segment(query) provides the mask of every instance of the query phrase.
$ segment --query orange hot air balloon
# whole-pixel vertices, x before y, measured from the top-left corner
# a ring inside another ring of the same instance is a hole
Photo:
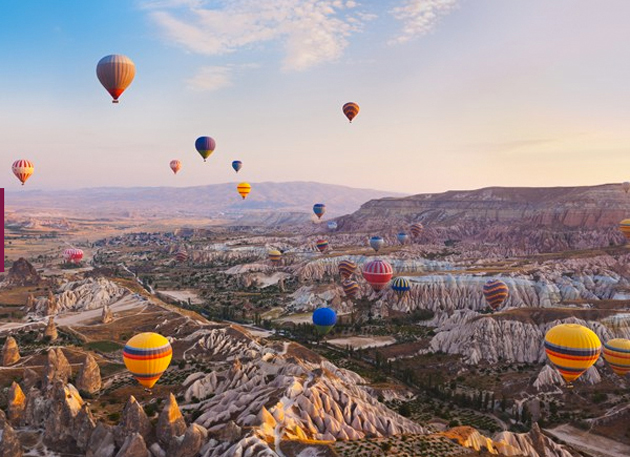
[[[350,123],[351,123],[353,119],[357,116],[359,112],[359,105],[353,102],[350,102],[343,105],[342,110],[344,114],[348,119]]]
[[[123,55],[109,55],[104,57],[98,62],[96,71],[98,79],[104,87],[113,98],[112,103],[118,103],[118,99],[131,83],[135,76],[135,64],[127,57]]]
[[[22,159],[14,162],[12,166],[12,170],[14,174],[20,181],[24,185],[25,183],[34,172],[34,166],[31,161],[26,160]]]
[[[241,195],[244,200],[251,191],[251,186],[250,184],[246,182],[241,182],[243,183],[238,184],[237,189],[238,193]]]
[[[177,174],[179,170],[180,170],[182,166],[181,161],[175,159],[170,162],[170,167],[175,175],[176,174]]]

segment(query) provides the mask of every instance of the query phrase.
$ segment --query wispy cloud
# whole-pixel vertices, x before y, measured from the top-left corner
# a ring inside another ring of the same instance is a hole
[[[403,23],[402,29],[399,34],[390,40],[388,44],[396,44],[408,42],[414,38],[430,33],[436,26],[439,22],[441,18],[457,8],[458,4],[458,0],[404,0],[400,6],[395,7],[389,11],[392,16]]]
[[[214,91],[222,88],[231,86],[232,84],[231,78],[232,74],[232,68],[228,66],[205,66],[200,69],[196,75],[186,81],[188,88],[199,91]]]
[[[222,55],[267,42],[280,42],[284,49],[283,68],[290,70],[303,70],[321,63],[339,59],[348,44],[348,37],[361,29],[367,17],[356,10],[358,2],[342,0],[223,0],[209,4],[191,0],[152,0],[143,5],[151,10],[150,15],[166,34],[167,38],[191,52],[207,55]]]

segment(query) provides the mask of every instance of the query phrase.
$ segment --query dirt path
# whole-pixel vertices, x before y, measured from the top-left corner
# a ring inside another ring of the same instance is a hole
[[[630,446],[617,442],[602,436],[567,425],[562,425],[553,429],[545,429],[545,432],[552,436],[556,437],[573,447],[577,450],[585,452],[594,457],[626,457],[630,456]]]

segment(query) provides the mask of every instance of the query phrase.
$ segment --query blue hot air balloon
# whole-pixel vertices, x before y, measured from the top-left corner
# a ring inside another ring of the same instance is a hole
[[[336,312],[332,308],[323,307],[325,308],[320,308],[314,311],[312,318],[314,324],[317,330],[320,335],[326,335],[334,326],[336,324],[337,318]]]
[[[321,219],[321,218],[324,214],[326,210],[326,208],[325,204],[319,203],[318,203],[313,206],[313,211],[318,218]]]
[[[409,237],[407,233],[403,232],[399,232],[397,236],[398,241],[402,244],[404,244],[408,241]]]
[[[232,162],[232,168],[238,173],[242,167],[242,161],[238,160],[236,160]]]
[[[338,227],[338,225],[336,221],[329,221],[327,225],[329,230],[333,231],[337,229]]]
[[[370,238],[369,243],[372,248],[377,252],[379,251],[384,244],[384,241],[382,237],[378,236],[374,236]]]

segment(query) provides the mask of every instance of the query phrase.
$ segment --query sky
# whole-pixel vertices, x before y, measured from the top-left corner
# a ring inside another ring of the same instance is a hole
[[[25,189],[73,189],[98,186],[194,186],[226,182],[312,181],[417,194],[493,186],[536,186],[583,185],[630,180],[630,3],[626,0],[363,0],[28,0],[0,1],[0,102],[2,187],[18,191],[20,184],[10,171],[13,160],[30,159],[36,168]],[[124,53],[136,63],[136,78],[115,106],[96,78],[95,67],[101,56]],[[194,148],[195,138],[205,135],[215,138],[218,147],[205,164]],[[362,110],[351,125],[340,110],[347,101],[357,102]],[[169,169],[170,159],[180,159],[184,166],[176,177]],[[229,164],[236,159],[244,161],[243,169],[236,175]]]

